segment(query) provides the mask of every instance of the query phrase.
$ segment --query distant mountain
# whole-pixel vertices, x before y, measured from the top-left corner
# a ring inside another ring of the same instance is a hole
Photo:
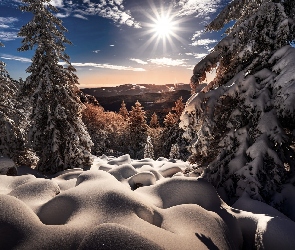
[[[121,85],[116,87],[110,87],[90,88],[80,89],[86,94],[91,95],[95,97],[100,105],[107,111],[114,111],[118,112],[121,106],[123,99],[128,110],[131,110],[131,106],[134,106],[135,102],[138,100],[142,105],[147,112],[148,123],[151,116],[155,111],[158,116],[161,124],[165,116],[171,109],[174,105],[174,102],[181,97],[183,98],[183,102],[186,102],[191,95],[191,90],[189,84],[184,84],[180,83],[178,84],[160,85],[144,84],[140,85],[132,84]]]
[[[90,88],[86,88],[82,89],[83,92],[87,94],[92,95],[96,97],[107,97],[116,96],[135,95],[139,95],[147,93],[161,93],[172,92],[181,90],[185,90],[190,91],[190,85],[188,84],[179,83],[175,84],[160,85],[148,84],[143,84],[139,85],[135,84],[127,84],[114,87],[108,87]]]

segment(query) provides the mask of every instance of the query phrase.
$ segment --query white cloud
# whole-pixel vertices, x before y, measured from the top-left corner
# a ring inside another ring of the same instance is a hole
[[[131,27],[137,28],[141,28],[141,24],[134,19],[130,11],[125,9],[124,0],[84,0],[80,1],[64,0],[51,0],[50,3],[51,4],[59,9],[59,13],[55,14],[59,18],[65,18],[71,16],[73,16],[84,19],[88,16],[92,16],[97,15],[109,19],[113,20],[113,22],[119,25],[127,25]],[[6,2],[14,6],[15,2],[18,6],[21,1],[19,0],[8,1],[4,0]],[[0,0],[0,5],[2,1]],[[1,26],[1,19],[0,24]]]
[[[18,21],[18,18],[12,17],[0,17],[0,28],[7,30],[5,31],[0,31],[0,40],[7,41],[16,40],[14,39],[18,38],[17,36],[17,32],[12,30],[15,30],[13,24]]]
[[[78,67],[90,67],[99,68],[108,69],[124,71],[132,71],[139,72],[146,71],[145,69],[141,68],[136,68],[123,66],[117,65],[106,64],[88,63],[72,63],[73,66]]]
[[[202,53],[186,53],[186,55],[191,56],[192,56],[197,59],[199,59],[204,57],[208,54]]]
[[[168,58],[162,57],[164,58],[159,58],[147,60],[154,64],[164,66],[183,66],[185,62],[185,59],[174,59]]]
[[[9,26],[5,24],[0,24],[0,28],[4,29],[9,28]]]
[[[71,14],[76,17],[85,19],[88,16],[92,16],[97,15],[109,19],[113,20],[116,24],[123,25],[127,25],[136,28],[141,28],[140,23],[135,21],[135,20],[132,16],[130,11],[126,10],[123,4],[123,0],[102,0],[98,1],[88,0],[84,0],[78,4],[78,3],[73,4],[73,1],[52,0],[51,2],[54,6],[59,7],[62,12],[57,15],[61,18],[67,17]]]
[[[193,36],[191,40],[194,40],[199,37],[203,34],[204,34],[205,31],[203,30],[199,30],[201,31],[196,31]]]
[[[195,15],[199,17],[208,15],[210,13],[216,12],[217,8],[221,2],[221,0],[179,0],[177,4],[176,5],[181,8],[180,9],[178,13],[178,16],[186,16],[195,14]]]
[[[87,20],[89,19],[84,16],[80,14],[74,14],[74,17],[86,20]]]
[[[60,8],[64,6],[63,1],[64,0],[51,0],[50,3],[52,5],[56,7],[59,7]]]
[[[18,21],[18,18],[12,17],[0,17],[0,24],[8,24]]]
[[[22,57],[15,56],[6,54],[2,54],[1,57],[2,59],[11,60],[23,62],[31,62],[31,59]]]
[[[144,65],[148,64],[148,63],[140,59],[131,58],[130,60],[133,61],[138,62],[136,63]]]
[[[112,44],[108,46],[112,47],[116,46]]]
[[[205,39],[200,39],[195,41],[190,45],[195,46],[206,46],[210,44],[212,44],[218,42],[217,40]]]
[[[58,13],[57,12],[56,17],[61,18],[65,18],[70,16],[70,13]]]
[[[204,53],[205,54],[199,54],[195,53],[194,56],[196,59],[203,58],[206,56],[208,55]]]
[[[99,50],[94,50],[93,52],[95,53],[99,53],[101,51]]]
[[[8,32],[0,31],[0,40],[7,41],[9,41],[14,40],[18,38],[17,33],[18,32]]]

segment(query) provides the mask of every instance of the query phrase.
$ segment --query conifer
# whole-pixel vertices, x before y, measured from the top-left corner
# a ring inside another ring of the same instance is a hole
[[[137,100],[134,107],[133,105],[129,115],[129,125],[130,145],[129,143],[130,148],[130,152],[131,158],[140,159],[144,157],[144,151],[145,143],[147,139],[147,133],[148,127],[146,121],[146,114],[141,105]]]
[[[18,97],[18,92],[19,90],[17,84],[11,79],[4,62],[0,61],[0,154],[10,157],[17,165],[23,165],[32,166],[36,164],[36,158],[34,154],[29,150],[26,144],[26,138],[25,127],[27,123],[25,115],[18,109],[19,104]],[[0,46],[4,46],[1,42]]]
[[[92,144],[90,137],[81,119],[81,113],[84,107],[80,101],[75,90],[76,86],[78,82],[74,67],[70,64],[69,57],[65,52],[65,44],[71,44],[63,34],[68,30],[62,25],[62,21],[53,14],[58,10],[50,4],[50,0],[22,0],[24,5],[20,7],[22,11],[33,13],[33,19],[21,28],[18,35],[23,38],[22,45],[18,50],[23,51],[35,49],[35,53],[31,64],[26,71],[30,74],[26,81],[24,89],[28,93],[32,100],[33,108],[31,117],[32,121],[32,127],[30,131],[30,140],[35,151],[40,159],[37,166],[38,169],[43,172],[54,173],[65,169],[79,167],[83,168],[91,165],[92,161],[90,151]]]
[[[121,104],[121,106],[119,110],[119,114],[126,120],[128,119],[129,115],[129,113],[126,107],[126,105],[124,101],[124,99]]]
[[[159,123],[157,113],[156,115],[155,111],[151,117],[150,123],[149,126],[151,128],[156,128],[160,127],[160,124]]]
[[[181,125],[185,130],[184,136],[191,141],[190,148],[193,160],[197,163],[195,167],[197,172],[204,168],[203,176],[217,188],[226,194],[225,200],[234,201],[245,192],[252,198],[277,206],[284,200],[280,193],[285,182],[294,182],[295,165],[294,139],[292,133],[295,127],[294,118],[295,104],[295,80],[293,74],[295,49],[290,47],[289,43],[295,39],[295,32],[294,5],[290,1],[234,0],[208,25],[207,30],[219,30],[230,20],[236,19],[235,24],[227,30],[227,34],[214,48],[211,53],[198,63],[195,67],[191,81],[196,86],[202,82],[207,72],[217,67],[217,73],[215,79],[200,92],[190,98],[183,113]]]

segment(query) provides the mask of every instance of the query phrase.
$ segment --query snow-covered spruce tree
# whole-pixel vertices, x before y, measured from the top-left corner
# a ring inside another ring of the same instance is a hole
[[[153,159],[154,157],[154,150],[153,145],[151,139],[151,137],[149,136],[147,136],[147,139],[144,150],[144,158],[148,158]]]
[[[179,127],[180,117],[184,109],[184,105],[182,97],[180,97],[175,103],[175,107],[172,107],[172,111],[168,113],[164,119],[164,127],[161,140],[162,140],[163,146],[163,156],[168,158],[170,155],[171,147],[176,144],[178,144],[180,159],[185,160],[187,160],[188,154],[187,148],[187,143],[186,139],[182,137],[183,132],[184,132],[182,128]]]
[[[138,159],[142,159],[144,156],[144,149],[147,138],[147,133],[148,127],[146,123],[146,117],[145,112],[143,108],[139,102],[137,101],[133,107],[132,105],[132,108],[129,114],[129,137],[130,135],[129,142],[129,150],[131,158]]]
[[[37,166],[40,171],[45,172],[54,173],[65,169],[79,167],[85,167],[91,165],[92,160],[90,152],[92,144],[90,137],[81,119],[81,112],[84,107],[80,101],[75,91],[75,87],[78,82],[75,74],[75,70],[69,62],[69,56],[65,54],[65,43],[70,44],[63,34],[66,30],[63,26],[61,21],[52,13],[58,11],[55,7],[51,5],[49,0],[22,0],[23,4],[20,10],[33,13],[33,19],[21,28],[18,35],[23,38],[22,45],[18,50],[22,52],[36,48],[31,66],[26,70],[31,75],[27,78],[25,90],[30,93],[33,106],[32,117],[32,127],[30,133],[30,140],[35,151],[40,159]],[[67,67],[60,64],[60,62],[64,62]]]
[[[10,78],[9,74],[6,69],[6,66],[4,62],[0,61],[0,154],[10,157],[17,165],[24,165],[31,166],[36,164],[36,158],[32,152],[27,148],[26,141],[26,134],[23,125],[27,124],[26,123],[26,118],[24,114],[18,109],[19,104],[18,97],[18,87],[16,83]],[[1,42],[0,46],[4,46]]]
[[[252,198],[277,206],[283,201],[283,197],[279,194],[282,188],[282,184],[294,180],[294,162],[295,156],[293,148],[294,142],[295,78],[293,73],[295,68],[295,49],[288,45],[294,38],[295,33],[294,6],[293,1],[286,1],[234,0],[208,25],[208,30],[219,30],[229,21],[235,18],[236,22],[227,32],[227,36],[216,45],[212,52],[196,65],[191,82],[195,87],[203,80],[207,72],[213,68],[217,67],[217,73],[215,79],[200,92],[193,95],[188,101],[182,116],[181,126],[187,131],[183,135],[191,141],[192,162],[196,162],[195,168],[197,173],[201,169],[205,169],[202,175],[218,189],[226,192],[228,199],[239,197],[246,191]]]
[[[18,144],[22,142],[22,136],[21,132],[18,128],[17,124],[15,120],[17,114],[17,110],[15,108],[15,99],[17,88],[12,82],[8,72],[7,72],[5,63],[0,60],[0,143],[0,154],[7,156],[11,158],[15,158],[15,151],[17,147],[18,149]],[[1,42],[0,46],[4,46]]]

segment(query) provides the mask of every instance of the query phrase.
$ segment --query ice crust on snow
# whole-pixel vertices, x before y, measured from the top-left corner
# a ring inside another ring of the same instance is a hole
[[[0,249],[78,249],[212,249],[240,249],[246,246],[250,248],[261,246],[270,249],[281,244],[286,249],[291,249],[295,247],[295,242],[290,236],[295,229],[295,223],[279,212],[265,204],[249,200],[243,196],[230,208],[218,195],[213,186],[203,179],[194,177],[185,177],[181,172],[187,167],[187,163],[177,160],[173,162],[163,158],[156,161],[150,159],[138,160],[133,160],[128,156],[117,158],[104,156],[100,158],[96,158],[90,170],[86,171],[79,169],[66,170],[45,178],[35,178],[33,170],[26,174],[23,168],[21,176],[0,176]],[[110,166],[101,170],[101,166]]]

